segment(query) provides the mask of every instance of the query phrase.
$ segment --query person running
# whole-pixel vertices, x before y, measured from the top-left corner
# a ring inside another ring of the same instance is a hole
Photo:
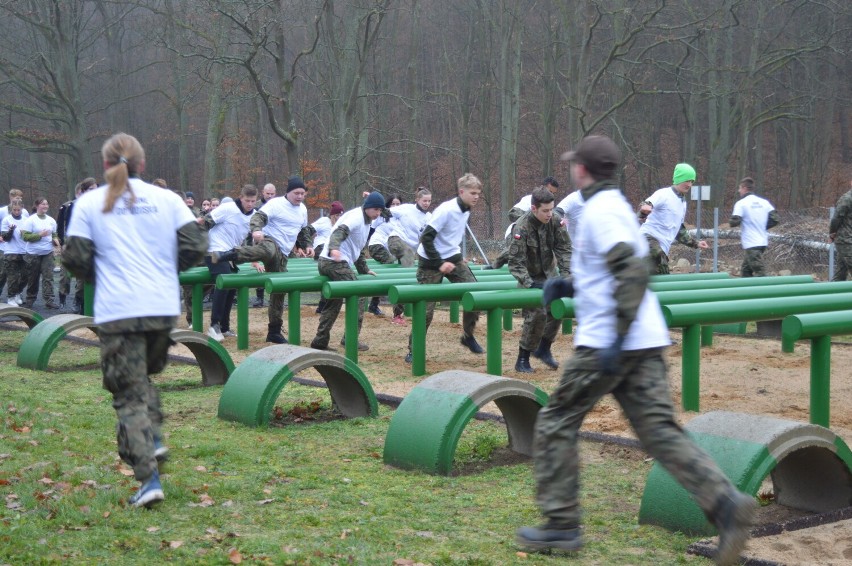
[[[430,209],[433,194],[426,188],[421,186],[416,189],[414,203],[401,204],[393,209],[392,214],[395,221],[392,225],[393,230],[387,241],[387,248],[403,267],[413,267],[416,256],[416,252],[423,229],[431,216]],[[400,305],[395,305],[392,322],[401,325],[406,323],[403,316],[404,308]]]
[[[54,300],[53,270],[54,266],[54,246],[59,247],[56,221],[51,217],[47,215],[49,204],[46,198],[40,197],[35,200],[36,212],[24,221],[21,230],[22,237],[25,242],[26,256],[27,298],[24,304],[31,308],[37,300],[40,282],[42,291],[42,297],[48,310],[61,308]]]
[[[578,433],[586,414],[609,392],[617,399],[646,451],[688,491],[720,533],[716,560],[722,564],[734,564],[747,540],[757,506],[754,498],[737,490],[712,459],[688,437],[677,424],[668,387],[664,349],[669,343],[668,330],[655,294],[649,290],[648,243],[639,231],[633,211],[615,181],[621,153],[613,141],[603,135],[584,138],[575,150],[564,155],[571,163],[571,175],[584,195],[585,209],[579,222],[571,265],[573,281],[563,278],[548,279],[542,296],[545,305],[560,297],[573,296],[578,324],[574,339],[575,353],[564,365],[561,380],[536,418],[533,446],[537,504],[546,521],[541,527],[521,527],[515,535],[518,545],[536,552],[555,550],[574,552],[583,547],[579,494],[579,472]]]
[[[343,204],[339,201],[333,201],[330,206],[328,216],[321,217],[311,224],[314,231],[314,238],[313,242],[314,250],[314,257],[317,262],[321,254],[330,237],[333,227],[344,211]],[[315,312],[319,315],[325,307],[327,300],[321,294]]]
[[[768,200],[758,197],[753,193],[755,184],[751,177],[746,177],[740,181],[738,188],[740,198],[735,204],[729,223],[731,227],[741,226],[741,241],[745,254],[741,269],[741,277],[758,277],[765,276],[765,268],[763,260],[763,255],[768,244],[768,230],[775,226],[779,223],[779,218],[775,209]]]
[[[255,207],[258,211],[265,205],[277,196],[277,187],[272,183],[267,183],[263,187],[259,198],[256,203]],[[264,304],[265,289],[263,287],[259,287],[255,291],[256,296],[250,305],[254,308],[262,308]]]
[[[258,195],[258,190],[254,185],[248,184],[242,187],[239,198],[209,211],[206,215],[198,219],[199,224],[208,230],[209,243],[205,263],[214,279],[219,275],[236,273],[238,269],[235,264],[224,261],[213,261],[213,254],[222,254],[244,243],[249,233],[250,219],[256,212],[254,208]],[[230,315],[237,289],[213,289],[211,303],[211,317],[208,335],[221,343],[226,337],[237,337],[230,327]],[[255,264],[255,269],[261,272],[265,269],[259,264]]]
[[[8,207],[8,213],[0,223],[0,235],[5,244],[4,265],[6,276],[8,280],[7,299],[7,305],[20,306],[25,304],[21,294],[24,290],[26,283],[26,243],[23,238],[22,231],[23,225],[28,216],[21,199],[13,199]]]
[[[304,181],[298,176],[291,176],[288,181],[287,191],[283,198],[272,198],[253,215],[250,221],[251,236],[255,245],[247,246],[238,246],[224,253],[212,252],[210,260],[214,263],[232,261],[237,263],[262,262],[267,273],[286,272],[289,254],[294,250],[297,257],[313,257],[312,231],[308,223],[307,209],[303,203],[306,193]],[[287,341],[282,333],[284,298],[283,293],[273,293],[270,297],[268,312],[268,330],[266,341],[284,345]]]
[[[396,262],[397,258],[393,256],[388,248],[388,238],[393,232],[396,223],[391,209],[402,205],[401,197],[394,195],[387,198],[383,212],[371,225],[371,234],[368,241],[368,252],[373,259],[383,264],[391,264]],[[383,318],[384,314],[379,307],[381,296],[374,296],[368,306],[368,312]],[[394,316],[396,316],[397,305],[394,305]]]
[[[697,240],[690,235],[686,229],[684,223],[687,207],[686,195],[690,190],[696,178],[695,168],[686,163],[678,163],[674,169],[672,186],[659,189],[641,204],[638,215],[641,223],[640,233],[647,238],[650,248],[649,260],[654,274],[670,274],[669,253],[671,245],[675,240],[689,247],[708,250],[709,246],[705,240]]]
[[[76,200],[82,194],[93,188],[98,187],[95,178],[89,177],[77,184],[75,188],[75,199],[64,203],[60,207],[57,219],[57,235],[61,246],[60,257],[63,250],[64,252],[66,232],[73,212],[73,207]],[[61,271],[59,287],[59,303],[60,307],[65,307],[67,297],[70,293],[71,287],[71,276],[67,269],[62,268]],[[83,314],[84,286],[82,282],[78,280],[75,285],[74,302],[74,312],[77,314]]]
[[[547,279],[556,275],[557,266],[561,276],[570,275],[571,245],[567,232],[562,228],[559,218],[554,215],[554,195],[548,190],[541,186],[532,193],[531,210],[519,218],[514,226],[510,240],[508,265],[510,273],[515,277],[521,288],[542,288]],[[524,321],[515,370],[521,373],[531,373],[535,371],[530,364],[530,354],[552,369],[558,369],[558,362],[553,358],[551,347],[561,326],[561,321],[554,318],[545,307],[522,309]]]
[[[382,212],[385,206],[385,198],[378,192],[371,192],[365,199],[362,205],[343,214],[335,224],[328,243],[318,261],[319,274],[327,277],[331,281],[352,281],[357,278],[352,266],[361,274],[376,275],[368,266],[365,253],[370,231],[370,225]],[[309,347],[320,350],[329,350],[330,333],[343,304],[343,299],[328,299],[326,305],[321,314],[316,334]],[[359,335],[363,319],[365,300],[362,296],[359,301],[358,314],[358,325]],[[369,346],[358,341],[358,350],[365,351]],[[341,341],[341,345],[345,345],[345,337]]]
[[[94,299],[94,321],[98,326],[104,387],[111,393],[118,420],[117,437],[119,455],[132,469],[141,486],[127,501],[133,507],[149,507],[165,499],[159,475],[159,462],[167,457],[161,429],[163,419],[158,392],[151,382],[150,375],[158,373],[166,366],[171,332],[181,311],[178,272],[196,264],[207,250],[207,238],[188,208],[175,194],[144,182],[138,177],[145,169],[145,153],[135,137],[119,132],[106,140],[102,148],[106,185],[89,191],[78,199],[68,231],[63,264],[77,277],[85,281],[97,281]]]
[[[419,284],[434,284],[441,283],[445,277],[452,283],[469,283],[477,281],[462,255],[460,245],[465,235],[465,231],[472,207],[476,205],[481,197],[482,182],[471,173],[467,173],[457,180],[458,196],[439,205],[423,229],[418,250],[418,268],[416,277]],[[463,333],[459,342],[475,354],[483,354],[484,351],[475,338],[474,333],[479,316],[479,311],[465,311],[463,315]],[[435,302],[428,302],[426,308],[426,330],[428,330],[434,315]],[[409,351],[405,358],[406,363],[411,363],[412,358],[411,345],[411,335],[409,335]]]
[[[6,273],[4,256],[7,243],[0,237],[0,293],[6,287],[7,281],[7,273]],[[9,191],[9,200],[10,204],[15,200],[23,201],[23,192],[19,189],[14,189],[14,188]],[[7,205],[0,208],[0,224],[4,218],[9,215],[10,205]],[[29,215],[24,209],[23,213],[25,217]],[[7,295],[7,299],[12,297]]]

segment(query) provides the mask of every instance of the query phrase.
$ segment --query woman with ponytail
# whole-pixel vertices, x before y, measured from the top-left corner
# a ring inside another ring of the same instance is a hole
[[[60,309],[59,305],[54,300],[53,270],[54,266],[54,248],[59,246],[56,221],[51,217],[47,215],[49,204],[46,198],[40,197],[35,200],[35,213],[25,220],[22,227],[22,236],[26,244],[27,299],[25,304],[32,306],[36,301],[40,284],[42,289],[42,297],[45,302],[45,306],[50,309]]]
[[[151,384],[149,376],[160,372],[166,364],[171,332],[181,311],[177,273],[195,264],[206,252],[207,238],[181,199],[175,194],[144,182],[139,177],[145,166],[145,151],[133,136],[120,132],[108,139],[101,148],[107,185],[88,191],[78,199],[67,233],[66,248],[62,258],[64,266],[81,280],[95,283],[94,320],[98,326],[104,387],[112,393],[118,420],[117,435],[119,456],[132,468],[141,487],[128,501],[134,507],[148,507],[164,499],[157,465],[167,457],[167,448],[162,444],[160,400],[157,391]]]

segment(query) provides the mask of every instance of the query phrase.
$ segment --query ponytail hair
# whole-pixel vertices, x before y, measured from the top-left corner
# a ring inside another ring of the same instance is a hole
[[[116,202],[126,190],[130,192],[130,204],[135,203],[135,195],[128,181],[129,177],[138,174],[145,159],[144,150],[136,138],[124,133],[117,133],[108,139],[102,147],[102,156],[106,169],[104,177],[108,185],[104,206],[102,212],[107,213],[112,211]]]
[[[417,188],[417,189],[414,196],[415,201],[418,200],[424,196],[431,195],[432,194],[430,190],[424,186],[421,186]]]

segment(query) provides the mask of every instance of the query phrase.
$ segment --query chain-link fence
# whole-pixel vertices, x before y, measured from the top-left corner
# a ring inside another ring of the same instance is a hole
[[[828,227],[833,209],[817,208],[791,212],[778,212],[781,223],[771,230],[769,244],[764,256],[768,275],[812,275],[816,281],[828,281],[834,269],[835,259],[834,247],[827,242]],[[706,271],[725,271],[739,277],[744,254],[740,239],[740,229],[727,226],[731,210],[704,208],[701,213],[701,221],[697,223],[697,211],[693,202],[690,207],[686,220],[688,227],[711,245],[709,250],[697,250],[676,243],[671,247],[670,260],[674,272]],[[501,226],[499,236],[487,233],[484,216],[477,209],[471,218],[469,235],[466,242],[466,257],[483,263],[483,252],[488,261],[493,261],[504,245],[502,233],[506,226]]]

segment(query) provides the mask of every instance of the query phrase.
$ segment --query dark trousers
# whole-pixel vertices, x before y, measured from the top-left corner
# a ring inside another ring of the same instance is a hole
[[[220,326],[220,331],[223,332],[230,330],[230,315],[232,308],[234,298],[236,295],[236,289],[215,289],[212,296],[211,313],[211,326],[217,324]],[[237,268],[228,262],[212,263],[210,256],[205,256],[205,263],[214,279],[219,275],[237,273]]]

